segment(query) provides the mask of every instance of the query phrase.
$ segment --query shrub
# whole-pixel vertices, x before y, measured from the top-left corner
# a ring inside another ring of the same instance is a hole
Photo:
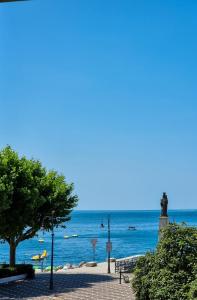
[[[181,271],[177,273],[172,273],[169,269],[165,268],[158,271],[149,273],[149,277],[151,282],[149,290],[149,296],[151,300],[180,300],[187,299],[187,296],[189,287],[187,283],[187,277],[185,273],[186,272]]]
[[[191,281],[190,289],[188,295],[188,299],[191,300],[197,300],[197,279],[195,279],[192,283]]]
[[[35,272],[32,265],[30,264],[19,264],[12,268],[8,266],[10,265],[3,264],[0,268],[0,278],[3,278],[13,276],[24,274],[27,274],[27,278],[29,279],[33,279],[35,276]]]
[[[197,292],[197,281],[195,281],[197,273],[197,230],[191,227],[187,227],[184,225],[170,224],[163,230],[161,239],[154,253],[147,253],[144,257],[139,259],[134,272],[133,287],[136,293],[137,300],[186,300],[195,299],[194,296]]]
[[[149,290],[150,286],[150,279],[149,281],[147,277],[148,277],[154,265],[153,260],[154,262],[154,255],[151,253],[147,253],[146,256],[142,257],[139,258],[137,262],[136,267],[134,272],[135,276],[133,280],[133,287],[136,293],[137,299],[142,300],[149,300],[149,297],[147,291]]]

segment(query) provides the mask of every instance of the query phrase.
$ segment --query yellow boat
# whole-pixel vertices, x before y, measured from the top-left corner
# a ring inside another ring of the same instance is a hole
[[[46,250],[44,250],[42,254],[39,254],[32,257],[31,259],[37,261],[45,259],[48,255]]]

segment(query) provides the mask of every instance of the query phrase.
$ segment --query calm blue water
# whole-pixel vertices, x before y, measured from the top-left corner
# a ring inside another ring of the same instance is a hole
[[[93,260],[93,254],[91,242],[91,239],[96,238],[98,239],[96,250],[96,258],[97,262],[106,260],[107,223],[107,215],[110,214],[111,218],[111,238],[113,245],[112,256],[118,258],[124,257],[137,254],[142,254],[149,250],[154,250],[158,239],[158,223],[160,211],[81,211],[73,212],[71,221],[66,224],[67,228],[65,229],[55,229],[55,255],[54,264],[57,265],[69,263],[78,263],[82,261],[89,261]],[[17,262],[30,262],[32,256],[42,252],[45,248],[50,255],[51,240],[51,234],[40,232],[38,237],[22,242],[17,249]],[[185,211],[181,210],[177,211],[169,211],[169,216],[171,221],[181,222],[185,222],[189,225],[197,225],[197,210],[191,210]],[[8,254],[9,252],[7,244],[0,244],[0,262],[4,261],[8,261]],[[64,235],[71,235],[73,234],[78,234],[79,238],[63,239]],[[137,230],[135,231],[129,231],[127,226],[135,226]],[[42,245],[37,241],[41,236],[45,241]],[[44,264],[49,265],[50,260],[50,256]],[[99,227],[102,221],[106,227],[103,228]]]

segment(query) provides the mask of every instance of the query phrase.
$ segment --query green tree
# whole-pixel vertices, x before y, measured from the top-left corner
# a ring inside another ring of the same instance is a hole
[[[134,274],[133,287],[136,293],[137,299],[142,300],[186,300],[195,299],[194,296],[197,297],[196,279],[197,277],[197,229],[192,227],[187,227],[185,223],[181,225],[175,224],[170,224],[162,231],[162,237],[157,247],[155,252],[151,254],[147,254],[138,261]]]
[[[39,229],[43,226],[45,230],[50,230],[52,225],[50,216],[54,211],[54,225],[57,226],[64,222],[69,220],[72,209],[76,206],[78,199],[76,195],[73,195],[73,184],[66,183],[64,175],[58,175],[56,171],[48,171],[43,167],[39,161],[23,157],[19,157],[19,155],[8,146],[1,151],[0,152],[0,239],[7,241],[10,248],[10,266],[15,266],[16,248],[19,243],[36,235]]]

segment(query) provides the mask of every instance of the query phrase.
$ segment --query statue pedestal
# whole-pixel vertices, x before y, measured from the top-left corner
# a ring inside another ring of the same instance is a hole
[[[159,240],[161,236],[161,230],[169,224],[169,218],[165,216],[160,216],[159,223]]]

